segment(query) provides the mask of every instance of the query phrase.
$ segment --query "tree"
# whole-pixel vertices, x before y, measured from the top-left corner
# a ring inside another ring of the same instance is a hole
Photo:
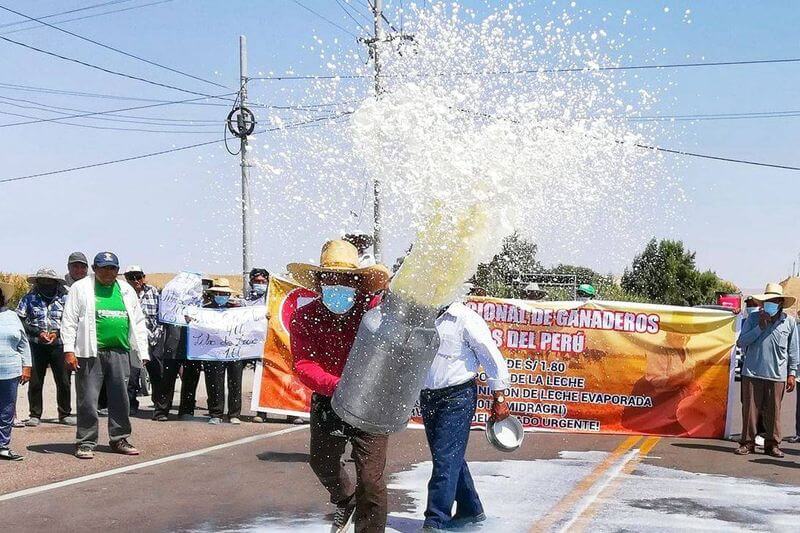
[[[635,257],[630,269],[626,269],[623,275],[621,285],[626,292],[639,295],[654,303],[689,306],[714,303],[717,289],[722,286],[720,278],[712,271],[697,271],[694,252],[686,250],[681,241],[665,240],[657,241],[654,237],[647,245],[642,253]]]
[[[536,259],[537,245],[525,239],[516,232],[503,240],[501,252],[494,256],[490,262],[479,265],[476,275],[472,278],[471,282],[487,290],[488,294],[497,297],[515,297],[515,284],[523,274],[542,271],[542,267]]]

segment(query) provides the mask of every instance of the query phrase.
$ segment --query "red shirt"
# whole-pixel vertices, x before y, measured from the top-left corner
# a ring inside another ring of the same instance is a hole
[[[291,348],[295,372],[301,382],[313,391],[328,397],[332,396],[338,383],[364,313],[379,303],[380,299],[376,297],[369,303],[356,304],[350,312],[344,315],[337,315],[328,310],[319,298],[298,309],[293,316],[289,328]]]

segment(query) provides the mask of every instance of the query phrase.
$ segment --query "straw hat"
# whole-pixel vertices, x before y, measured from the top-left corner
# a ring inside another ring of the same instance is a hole
[[[48,268],[41,268],[33,275],[28,277],[27,281],[32,284],[36,283],[40,279],[50,279],[55,281],[62,285],[65,284],[65,280],[56,273],[54,269]]]
[[[230,286],[230,281],[226,278],[215,278],[211,287],[207,289],[209,292],[213,292],[227,294],[232,294],[233,292]]]
[[[375,292],[384,288],[390,278],[390,274],[387,268],[381,264],[363,267],[359,267],[359,258],[357,249],[354,245],[343,240],[332,240],[325,243],[322,248],[319,266],[305,263],[291,263],[287,265],[287,269],[297,283],[312,290],[317,290],[316,283],[318,273],[343,273],[358,276],[363,290],[367,292]]]
[[[14,296],[15,292],[15,287],[11,282],[0,281],[0,290],[2,293],[5,300],[5,305],[8,305],[8,301]]]
[[[752,298],[760,302],[776,299],[781,299],[784,308],[793,306],[796,301],[796,298],[792,296],[785,296],[783,292],[783,287],[777,283],[767,283],[766,287],[763,294],[757,294],[752,296]]]
[[[548,294],[545,290],[541,289],[538,283],[533,282],[526,285],[523,289],[527,296],[532,299],[537,300],[545,298]]]

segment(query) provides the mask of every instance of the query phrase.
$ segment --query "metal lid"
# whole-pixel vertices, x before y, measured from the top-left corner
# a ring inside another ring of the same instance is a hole
[[[488,441],[497,449],[501,451],[508,452],[514,451],[520,447],[524,438],[524,429],[519,419],[512,415],[507,418],[498,422],[487,422],[486,435]]]

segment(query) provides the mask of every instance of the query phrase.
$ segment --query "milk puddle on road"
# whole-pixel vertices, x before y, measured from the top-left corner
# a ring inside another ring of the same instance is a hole
[[[609,499],[602,501],[590,524],[591,531],[795,531],[800,488],[746,479],[687,472],[640,463],[632,473],[623,477],[622,482]],[[556,459],[525,461],[473,462],[470,467],[488,517],[480,526],[465,528],[460,531],[505,532],[527,532],[608,455],[603,452],[565,452]],[[389,514],[387,532],[415,533],[421,530],[431,462],[424,462],[413,466],[410,470],[394,474],[390,478],[390,493],[405,495],[410,508]],[[327,533],[330,527],[320,516],[306,515],[302,517],[264,516],[249,523],[226,526],[217,524],[191,528],[193,532],[219,531],[234,532],[272,532]]]

